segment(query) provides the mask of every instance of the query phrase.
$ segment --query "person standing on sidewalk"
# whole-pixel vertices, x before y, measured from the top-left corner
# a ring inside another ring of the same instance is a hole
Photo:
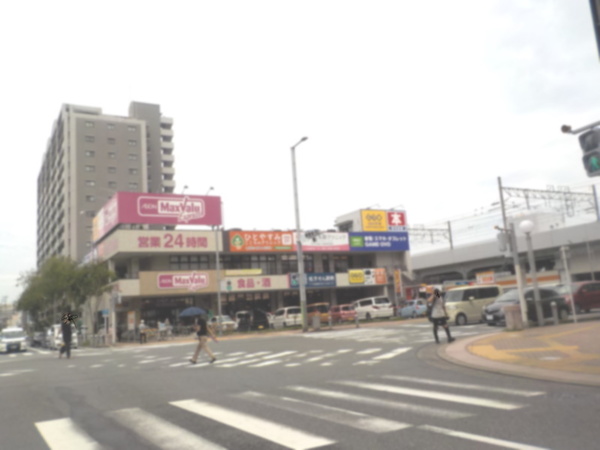
[[[70,322],[65,323],[63,321],[61,324],[61,329],[63,344],[59,351],[59,359],[62,358],[62,353],[66,353],[68,359],[70,359],[71,352],[70,350],[72,338],[72,326]]]
[[[212,329],[208,325],[206,319],[202,316],[200,316],[197,324],[195,324],[195,330],[199,341],[196,349],[192,359],[188,360],[193,364],[196,364],[200,351],[204,349],[208,356],[211,358],[209,362],[212,364],[216,359],[214,355],[211,351],[207,344],[209,335],[213,341],[218,342],[214,334]]]
[[[448,315],[445,306],[445,302],[441,295],[440,291],[435,288],[433,293],[428,300],[428,308],[431,312],[429,313],[430,320],[433,324],[433,332],[436,343],[440,343],[438,335],[438,327],[441,326],[444,328],[448,338],[448,343],[452,342],[456,339],[451,336],[448,323],[447,323]]]
[[[148,328],[144,320],[141,320],[140,322],[139,329],[140,337],[140,344],[147,343],[147,330]]]

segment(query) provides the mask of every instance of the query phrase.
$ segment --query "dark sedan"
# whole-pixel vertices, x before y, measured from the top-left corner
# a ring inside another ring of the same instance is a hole
[[[503,307],[510,305],[519,305],[518,289],[513,289],[498,297],[494,303],[488,305],[483,309],[482,320],[489,325],[504,325],[506,322]],[[562,321],[567,319],[569,314],[568,304],[566,302],[563,295],[555,288],[540,287],[539,290],[542,309],[544,318],[552,318],[552,312],[551,303],[556,302],[559,319]],[[527,303],[528,317],[529,321],[537,322],[537,315],[534,300],[534,292],[533,288],[528,288],[524,290],[524,296]]]

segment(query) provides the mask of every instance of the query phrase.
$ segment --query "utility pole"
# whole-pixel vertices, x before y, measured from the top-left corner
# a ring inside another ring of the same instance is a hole
[[[574,302],[574,299],[572,295],[571,282],[571,276],[568,268],[567,257],[568,247],[564,246],[561,246],[560,249],[564,268],[566,276],[566,283],[569,297],[572,309],[572,313],[574,318],[574,322],[577,323],[577,317],[576,310]]]

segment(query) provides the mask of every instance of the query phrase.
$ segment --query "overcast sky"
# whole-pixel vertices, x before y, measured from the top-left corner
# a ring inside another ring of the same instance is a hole
[[[187,193],[204,195],[212,185],[223,201],[225,226],[246,229],[293,229],[295,225],[290,147],[305,135],[310,138],[297,148],[297,167],[302,228],[332,229],[335,217],[364,207],[405,207],[409,224],[433,222],[498,201],[497,176],[509,187],[535,188],[588,183],[576,137],[559,133],[563,122],[578,127],[600,120],[600,66],[588,0],[560,0],[298,1],[58,1],[1,2],[0,8],[0,41],[2,61],[0,108],[4,162],[0,182],[3,214],[0,223],[0,297],[18,298],[21,288],[14,286],[20,273],[36,265],[36,184],[48,138],[63,103],[100,107],[106,114],[127,115],[130,101],[159,103],[163,114],[173,118],[177,193],[188,184]]]

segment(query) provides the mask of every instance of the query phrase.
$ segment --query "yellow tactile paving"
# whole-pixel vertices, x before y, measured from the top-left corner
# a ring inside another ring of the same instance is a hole
[[[566,325],[567,329],[562,328],[553,333],[551,329],[532,329],[506,334],[502,333],[476,341],[467,347],[468,351],[472,354],[489,360],[547,369],[600,375],[600,352],[596,351],[597,346],[587,348],[587,352],[578,345],[569,345],[559,342],[560,338],[571,336],[574,340],[576,333],[581,335],[583,344],[591,337],[600,335],[600,323],[590,325]]]

